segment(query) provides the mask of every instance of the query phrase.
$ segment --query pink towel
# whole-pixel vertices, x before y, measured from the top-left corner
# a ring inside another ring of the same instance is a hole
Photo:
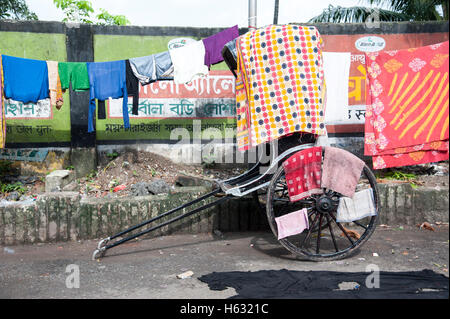
[[[365,164],[363,161],[351,153],[341,149],[332,147],[325,147],[325,152],[322,171],[321,187],[330,189],[348,197],[353,197],[358,181],[360,178],[362,170]]]
[[[306,207],[304,209],[275,218],[277,224],[278,234],[278,240],[292,235],[298,234],[309,228],[309,224],[307,212]]]

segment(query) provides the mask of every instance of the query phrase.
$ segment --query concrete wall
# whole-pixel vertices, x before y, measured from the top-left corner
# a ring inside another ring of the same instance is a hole
[[[232,107],[234,103],[234,89],[233,78],[224,62],[212,67],[210,79],[196,82],[190,85],[174,86],[172,82],[159,82],[140,89],[140,116],[131,118],[132,130],[124,130],[122,118],[114,116],[114,102],[108,106],[107,120],[96,120],[96,133],[87,133],[88,92],[66,92],[64,96],[65,103],[61,110],[51,109],[43,118],[32,113],[34,106],[13,105],[7,108],[7,148],[37,149],[41,148],[62,147],[81,150],[92,148],[113,149],[128,146],[142,149],[143,144],[147,149],[160,148],[175,150],[174,155],[182,148],[198,148],[199,144],[209,143],[210,137],[202,133],[209,127],[217,128],[225,141],[213,141],[219,150],[233,145],[235,121]],[[218,32],[222,29],[212,28],[95,26],[52,22],[0,21],[0,53],[21,57],[45,60],[90,62],[95,61],[110,61],[146,55],[166,51],[168,42],[173,38],[186,37],[198,40]],[[365,107],[364,81],[365,77],[363,53],[355,48],[355,41],[366,36],[378,36],[385,40],[385,50],[401,49],[431,44],[448,40],[448,22],[428,22],[424,23],[381,23],[379,27],[369,28],[364,24],[316,24],[324,39],[325,51],[343,51],[352,53],[352,59],[349,86],[349,119],[341,123],[330,123],[328,128],[332,144],[346,148],[356,154],[362,155],[362,139]],[[195,116],[184,116],[151,113],[150,106],[161,104],[166,111],[184,99],[195,108]],[[190,136],[197,139],[189,146],[178,146],[169,134],[174,127],[186,128]],[[192,122],[201,119],[202,129],[197,137],[192,129]],[[220,112],[204,114],[200,111],[212,107]],[[247,29],[241,28],[239,33],[244,34]],[[176,160],[187,160],[174,156]],[[97,163],[95,158],[90,163]]]
[[[208,191],[206,187],[181,187],[174,190],[168,195],[146,196],[130,198],[99,199],[95,198],[80,198],[79,194],[70,192],[50,193],[39,197],[35,202],[24,204],[16,203],[0,207],[0,245],[9,245],[26,243],[53,242],[102,238],[110,236],[189,201]],[[392,226],[399,225],[408,225],[413,226],[424,223],[448,222],[449,188],[437,188],[421,187],[414,189],[408,184],[379,184],[380,198],[379,223]],[[210,233],[217,229],[223,232],[234,231],[248,231],[269,230],[266,214],[259,209],[252,197],[231,199],[211,208],[161,228],[146,237],[151,237],[179,233]],[[160,220],[164,222],[183,213],[179,212]],[[206,203],[219,199],[211,197]]]

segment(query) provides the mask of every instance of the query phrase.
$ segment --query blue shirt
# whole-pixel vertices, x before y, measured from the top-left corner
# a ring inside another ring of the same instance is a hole
[[[5,98],[23,102],[24,103],[37,103],[38,100],[49,98],[49,91],[48,70],[46,61],[35,60],[2,55],[2,62],[4,73],[4,90]]]
[[[87,67],[90,85],[90,101],[88,119],[88,132],[94,132],[93,120],[95,113],[96,106],[95,99],[105,100],[111,97],[114,99],[123,97],[123,116],[125,129],[130,127],[128,109],[128,97],[126,85],[126,67],[125,60],[120,61],[106,62],[91,62],[87,63]]]

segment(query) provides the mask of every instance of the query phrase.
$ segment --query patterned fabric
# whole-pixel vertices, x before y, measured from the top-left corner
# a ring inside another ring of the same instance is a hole
[[[322,149],[323,147],[313,147],[298,152],[287,159],[283,164],[289,196],[291,202],[298,201],[313,194],[320,194],[323,192],[321,188]]]
[[[237,112],[239,125],[237,137],[240,150],[244,150],[275,139],[290,133],[299,132],[305,132],[324,136],[325,132],[323,105],[323,81],[322,38],[315,27],[305,27],[294,25],[288,25],[280,26],[272,25],[267,27],[248,32],[237,40],[238,68],[238,77],[237,84],[244,83],[246,90],[245,103],[242,95],[244,91],[237,90]],[[243,121],[246,114],[246,128]]]
[[[60,110],[64,102],[63,97],[63,92],[60,78],[58,72],[57,76],[57,80],[56,97],[56,107],[59,111]]]
[[[369,93],[367,99],[365,127],[365,155],[373,156],[373,169],[420,164],[445,160],[449,158],[449,54],[449,41],[443,43],[414,49],[384,52],[367,53],[366,58],[368,69],[366,86]]]
[[[3,72],[2,61],[2,57],[0,54],[0,110],[1,114],[0,125],[0,148],[4,148],[5,144],[6,136],[6,123],[5,114],[3,106],[4,105],[3,101],[4,97],[3,94]]]

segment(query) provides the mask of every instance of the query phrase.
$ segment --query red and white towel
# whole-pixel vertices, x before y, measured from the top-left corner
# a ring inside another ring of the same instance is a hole
[[[290,200],[292,202],[300,200],[313,194],[318,194],[322,193],[321,184],[322,154],[322,147],[313,147],[308,149],[297,152],[289,158],[283,163]]]

